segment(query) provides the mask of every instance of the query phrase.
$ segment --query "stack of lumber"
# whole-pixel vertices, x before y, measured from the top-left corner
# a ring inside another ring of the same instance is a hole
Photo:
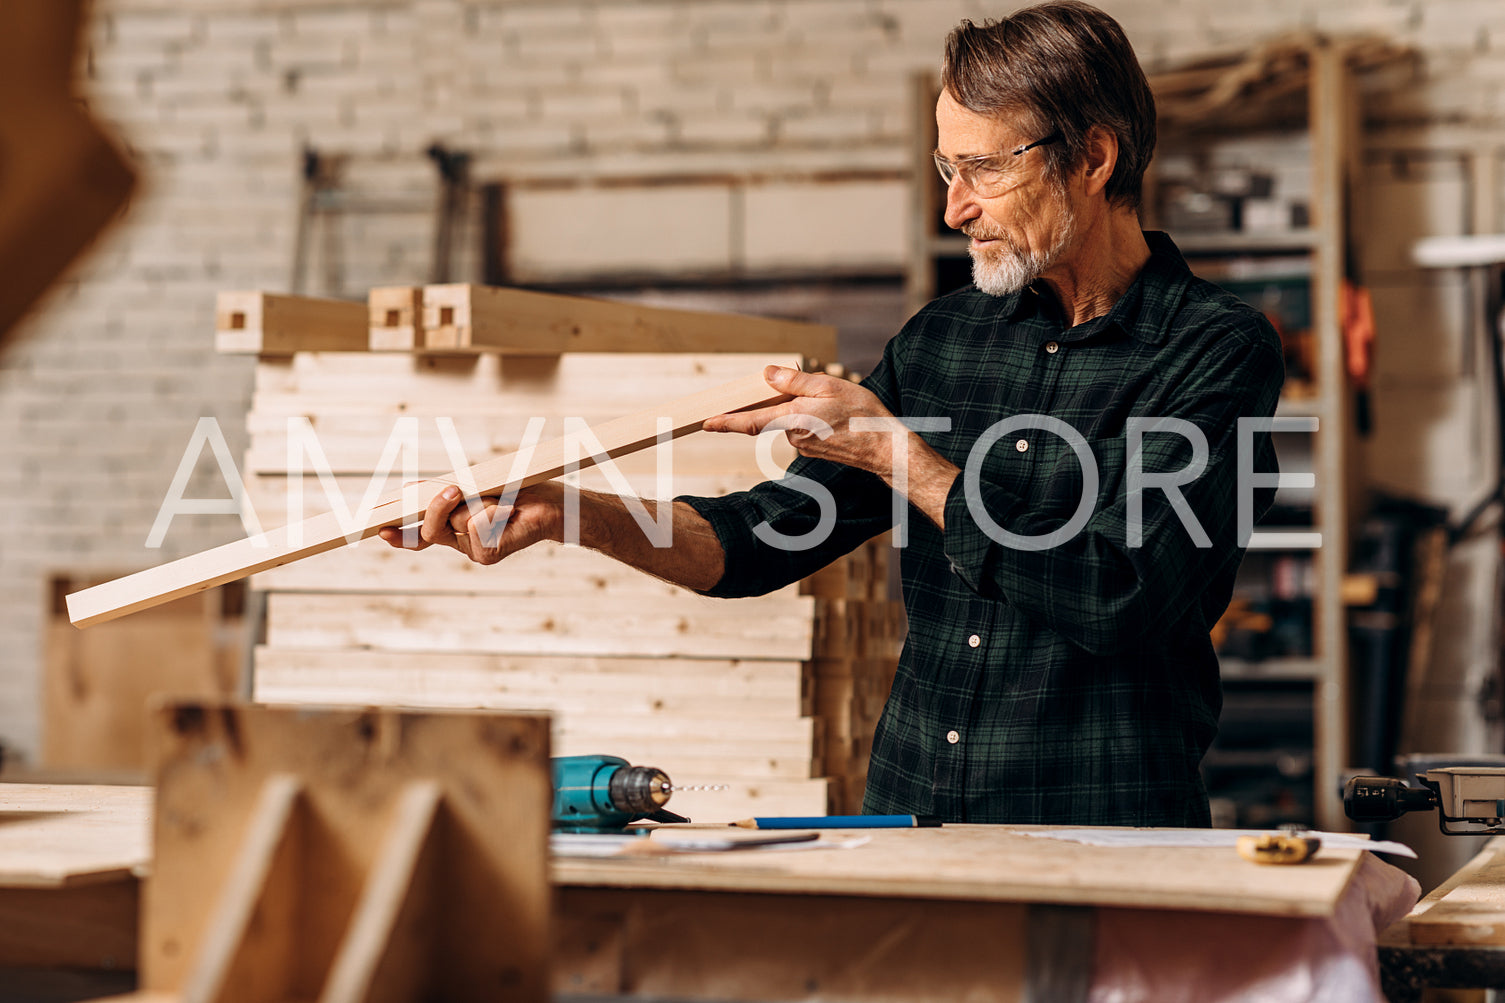
[[[872,732],[891,682],[901,629],[898,604],[887,598],[889,541],[872,541],[807,580],[765,597],[730,601],[697,596],[577,547],[543,544],[485,568],[444,547],[412,555],[373,539],[259,573],[251,585],[267,592],[265,637],[253,656],[253,695],[259,702],[541,709],[554,713],[554,754],[606,753],[663,769],[681,785],[726,785],[724,790],[678,793],[669,807],[698,820],[857,810]],[[292,297],[222,293],[218,342],[222,350],[259,353],[243,476],[261,524],[268,528],[390,493],[410,477],[435,476],[520,449],[530,433],[544,440],[758,372],[767,363],[809,366],[834,354],[834,331],[813,325],[666,310],[517,291],[450,286],[371,292],[369,350],[350,350],[365,313]],[[780,435],[761,459],[754,438],[699,432],[564,478],[587,487],[661,498],[684,493],[716,495],[750,486],[781,470],[794,455]],[[661,345],[703,344],[700,351],[651,351]],[[528,327],[500,323],[501,315],[527,318]],[[407,457],[388,449],[406,436]]]

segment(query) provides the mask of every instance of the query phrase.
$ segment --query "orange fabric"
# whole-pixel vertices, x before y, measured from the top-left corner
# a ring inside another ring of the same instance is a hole
[[[1346,369],[1355,386],[1360,389],[1367,389],[1372,368],[1375,327],[1372,298],[1369,290],[1344,279],[1341,286],[1340,297],[1341,325],[1345,350]]]

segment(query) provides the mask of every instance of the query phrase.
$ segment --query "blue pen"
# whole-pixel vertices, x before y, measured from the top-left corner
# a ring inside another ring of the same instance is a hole
[[[942,824],[938,817],[905,814],[891,815],[868,814],[802,817],[756,817],[729,823],[734,826],[757,829],[849,828],[895,828],[938,827]]]

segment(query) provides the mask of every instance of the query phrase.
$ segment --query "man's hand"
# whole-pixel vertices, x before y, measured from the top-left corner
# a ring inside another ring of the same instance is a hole
[[[790,444],[803,456],[826,459],[888,477],[894,467],[893,449],[903,439],[904,427],[871,392],[849,380],[770,365],[763,374],[771,387],[795,397],[791,401],[758,409],[719,416],[704,423],[705,431],[734,432],[755,435],[767,429],[783,430]],[[880,424],[879,428],[852,429],[852,418],[873,419],[864,425]]]
[[[795,398],[782,404],[719,416],[704,422],[703,429],[715,432],[738,432],[755,435],[767,429],[784,430],[787,440],[802,456],[825,459],[876,474],[943,530],[945,500],[960,471],[890,412],[872,392],[852,382],[823,374],[803,373],[797,370],[769,365],[764,374],[769,385]]]
[[[562,522],[562,487],[555,481],[520,490],[511,506],[505,506],[498,497],[484,496],[479,499],[479,511],[473,513],[458,487],[449,487],[436,496],[428,507],[416,542],[410,547],[405,544],[403,529],[396,527],[383,528],[379,535],[388,544],[399,549],[423,550],[435,544],[453,547],[478,564],[495,564],[507,556],[546,539],[559,540]]]

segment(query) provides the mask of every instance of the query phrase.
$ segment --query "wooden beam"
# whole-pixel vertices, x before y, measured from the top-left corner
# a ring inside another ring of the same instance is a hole
[[[424,347],[423,324],[423,287],[402,286],[372,288],[368,295],[369,350],[374,351],[414,351]]]
[[[3,180],[0,184],[0,314],[0,348],[8,332],[61,273],[115,217],[135,186],[135,173],[120,149],[91,117],[72,83],[78,75],[79,34],[84,18],[84,0],[7,0],[0,9],[0,119],[0,149],[4,150]]]
[[[837,333],[833,326],[741,315],[651,307],[630,303],[465,284],[426,286],[423,296],[425,346],[429,351],[492,352],[531,355],[548,355],[575,352],[800,352],[823,364],[836,361]]]
[[[303,351],[366,351],[370,337],[367,306],[357,302],[251,291],[230,291],[218,293],[216,305],[216,350],[228,354],[289,355]]]
[[[440,883],[436,828],[444,794],[440,783],[432,779],[408,781],[398,799],[393,819],[355,909],[320,996],[320,1003],[371,1003],[422,998],[426,992],[425,975],[432,963],[435,933],[434,911],[443,907],[435,887]]]
[[[268,775],[255,802],[246,831],[202,933],[197,956],[182,985],[182,1003],[228,1003],[232,1001],[284,998],[291,993],[298,943],[298,893],[303,877],[300,858],[302,843],[300,800],[303,785],[298,777],[285,773]]]
[[[70,621],[81,627],[107,621],[372,536],[384,527],[408,525],[421,519],[430,501],[449,485],[469,480],[479,494],[496,494],[554,479],[574,466],[590,467],[605,457],[616,458],[656,444],[662,427],[674,438],[698,431],[706,420],[717,415],[775,403],[788,399],[768,386],[760,373],[596,426],[592,431],[603,452],[596,457],[574,458],[576,442],[567,437],[539,444],[528,457],[521,452],[494,458],[447,477],[419,482],[377,506],[353,526],[331,512],[252,538],[243,539],[69,595],[66,599]]]

